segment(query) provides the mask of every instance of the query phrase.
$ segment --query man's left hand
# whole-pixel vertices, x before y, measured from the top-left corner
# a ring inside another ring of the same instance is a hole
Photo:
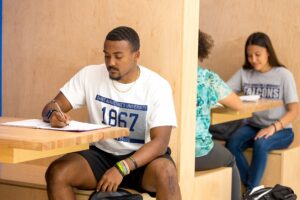
[[[111,167],[113,168],[108,169],[104,174],[100,180],[97,185],[96,191],[109,192],[113,192],[117,191],[117,189],[123,179],[122,175],[120,173],[116,167]]]

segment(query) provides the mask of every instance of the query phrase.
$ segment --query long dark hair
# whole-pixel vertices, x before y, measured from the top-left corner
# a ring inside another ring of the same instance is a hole
[[[252,33],[248,38],[245,45],[245,61],[243,67],[243,69],[253,69],[253,68],[249,62],[248,60],[247,51],[247,47],[250,45],[258,45],[258,46],[266,48],[267,51],[269,55],[268,60],[269,63],[271,67],[285,67],[284,65],[280,63],[277,57],[270,39],[265,33],[259,32],[254,32],[256,33]]]

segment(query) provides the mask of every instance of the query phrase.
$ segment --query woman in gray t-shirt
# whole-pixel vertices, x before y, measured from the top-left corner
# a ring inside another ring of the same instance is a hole
[[[259,95],[263,98],[282,100],[284,102],[284,106],[266,111],[254,113],[253,117],[247,120],[245,125],[238,129],[228,140],[226,146],[236,158],[237,164],[243,184],[250,190],[259,185],[265,169],[267,161],[267,155],[270,150],[286,148],[292,143],[294,136],[291,123],[298,114],[298,99],[296,85],[292,73],[288,70],[278,60],[269,37],[265,33],[257,32],[250,35],[247,40],[245,46],[245,62],[243,66],[227,83],[235,92],[244,92],[245,95]],[[249,147],[253,147],[253,156],[250,167],[242,152]]]

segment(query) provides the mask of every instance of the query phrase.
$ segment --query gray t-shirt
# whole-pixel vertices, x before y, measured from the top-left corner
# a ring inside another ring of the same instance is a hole
[[[238,92],[244,92],[245,95],[259,95],[263,98],[281,100],[283,101],[285,105],[290,103],[298,102],[297,90],[294,78],[290,71],[283,67],[273,67],[269,72],[263,73],[258,72],[252,69],[248,70],[241,69],[235,73],[227,83],[233,91]],[[281,107],[275,108],[270,110],[259,112],[254,113],[252,118],[248,119],[247,122],[252,125],[256,127],[262,128],[268,126],[273,123],[281,117],[287,112],[286,105]],[[289,123],[286,127],[293,127]]]

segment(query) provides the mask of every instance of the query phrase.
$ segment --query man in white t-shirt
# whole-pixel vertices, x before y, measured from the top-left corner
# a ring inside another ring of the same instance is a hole
[[[171,88],[168,82],[156,73],[136,63],[140,55],[139,35],[131,28],[122,26],[114,29],[107,34],[104,45],[105,64],[88,66],[82,69],[63,86],[57,96],[44,107],[42,114],[43,120],[55,127],[63,127],[67,125],[70,118],[66,113],[72,109],[87,106],[90,122],[97,124],[106,124],[111,126],[126,127],[130,129],[130,136],[105,140],[92,144],[89,150],[68,154],[58,159],[51,164],[46,173],[47,188],[49,199],[74,199],[73,187],[81,189],[95,189],[99,191],[116,191],[119,186],[130,188],[143,192],[147,192],[159,199],[168,200],[174,200],[181,199],[180,189],[178,184],[175,165],[170,155],[169,143],[172,127],[176,126],[176,118]]]

